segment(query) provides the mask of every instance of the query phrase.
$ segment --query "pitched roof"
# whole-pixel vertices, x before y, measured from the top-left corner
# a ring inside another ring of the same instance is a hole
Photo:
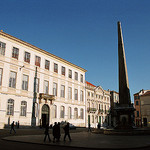
[[[148,91],[142,95],[140,96],[150,96],[150,91]]]
[[[90,85],[91,86],[96,87],[96,86],[87,81],[86,80],[86,84]]]

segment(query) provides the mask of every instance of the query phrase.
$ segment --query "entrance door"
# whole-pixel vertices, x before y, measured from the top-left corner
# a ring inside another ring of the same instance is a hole
[[[146,128],[147,124],[147,118],[143,118],[144,125]]]
[[[41,115],[42,121],[42,127],[45,127],[48,123],[49,125],[49,106],[45,104],[42,106],[42,115],[41,113],[42,117]]]
[[[90,123],[90,115],[88,115],[88,126]]]
[[[99,116],[99,122],[101,126],[101,116]]]

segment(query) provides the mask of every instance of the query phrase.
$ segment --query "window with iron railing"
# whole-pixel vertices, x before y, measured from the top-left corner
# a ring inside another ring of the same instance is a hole
[[[4,56],[5,54],[5,52],[6,44],[0,41],[0,54]]]
[[[30,63],[30,53],[29,52],[25,52],[24,57],[24,62]]]
[[[61,70],[61,74],[65,76],[65,67],[62,66]]]
[[[35,65],[40,67],[41,57],[37,56],[35,56]]]
[[[45,69],[49,70],[50,62],[51,61],[45,60]]]
[[[15,47],[13,47],[12,54],[12,58],[14,58],[18,60],[19,53],[19,49]]]
[[[58,73],[58,64],[54,63],[54,72],[57,73]]]

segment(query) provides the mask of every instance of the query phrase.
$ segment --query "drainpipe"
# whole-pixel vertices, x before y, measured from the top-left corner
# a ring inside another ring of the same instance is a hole
[[[37,95],[36,90],[36,86],[37,72],[37,68],[36,66],[35,72],[34,83],[34,87],[33,100],[32,113],[32,115],[31,126],[34,127],[36,126],[36,121],[35,108],[36,101]]]

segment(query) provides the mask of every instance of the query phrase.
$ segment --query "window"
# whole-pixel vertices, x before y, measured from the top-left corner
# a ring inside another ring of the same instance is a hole
[[[139,103],[140,102],[136,101],[136,105],[139,105]]]
[[[37,56],[35,56],[35,65],[40,67],[41,57]]]
[[[65,110],[64,106],[61,106],[60,117],[60,118],[64,118],[65,114]]]
[[[139,117],[139,111],[137,111],[137,117]]]
[[[61,85],[61,97],[65,98],[65,86],[63,85]]]
[[[80,80],[83,84],[83,75],[81,73]]]
[[[57,118],[57,107],[58,106],[54,105],[53,117],[56,118]]]
[[[74,108],[74,119],[78,119],[78,108]]]
[[[14,72],[10,72],[9,85],[9,87],[16,88],[16,73]]]
[[[45,69],[49,70],[50,62],[51,61],[45,60]]]
[[[69,69],[69,73],[68,77],[71,78],[72,78],[72,70]]]
[[[94,123],[94,115],[92,115],[92,123]]]
[[[90,92],[88,92],[88,96],[90,96]]]
[[[30,63],[30,53],[29,52],[25,52],[24,59],[25,62]]]
[[[40,79],[36,78],[36,92],[39,93],[39,80]]]
[[[79,90],[75,89],[75,100],[78,100],[78,91]]]
[[[68,110],[68,119],[71,119],[72,114],[71,109],[71,107],[69,107]]]
[[[79,73],[75,72],[75,80],[78,80],[78,74]]]
[[[101,107],[100,108],[100,103],[99,106],[99,111]]]
[[[0,68],[0,87],[2,84],[2,76],[3,70],[4,69]]]
[[[90,102],[88,102],[88,108],[90,108]]]
[[[12,115],[13,117],[14,113],[14,100],[13,99],[9,99],[7,103],[7,115]]]
[[[72,99],[72,88],[70,86],[68,89],[68,99]]]
[[[80,109],[80,119],[84,119],[84,116],[83,109]]]
[[[4,56],[5,54],[5,52],[6,44],[0,41],[0,54]]]
[[[83,91],[81,89],[80,96],[80,101],[84,102],[83,101]]]
[[[53,83],[53,95],[56,96],[57,96],[57,83]]]
[[[94,95],[95,94],[91,93],[91,96],[94,97]]]
[[[92,103],[92,108],[94,108],[94,103]]]
[[[27,106],[27,102],[25,101],[21,101],[21,111],[20,116],[26,116]]]
[[[13,47],[12,53],[12,57],[16,59],[18,59],[19,53],[19,49],[15,47]]]
[[[28,76],[27,75],[23,75],[22,86],[22,90],[28,90]]]
[[[54,63],[54,72],[58,73],[58,64]]]
[[[49,88],[49,82],[45,80],[44,83],[44,93],[47,94],[48,94]]]
[[[65,67],[62,66],[61,73],[61,74],[65,76]]]

